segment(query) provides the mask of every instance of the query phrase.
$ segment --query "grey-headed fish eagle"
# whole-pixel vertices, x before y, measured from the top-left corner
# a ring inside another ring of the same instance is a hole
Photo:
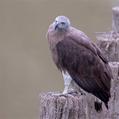
[[[63,16],[58,16],[54,21],[49,27],[47,34],[47,38],[49,43],[51,52],[52,54],[53,60],[57,67],[61,72],[63,74],[64,80],[64,84],[68,82],[69,85],[72,79],[73,80],[74,80],[77,85],[85,91],[92,94],[102,101],[103,101],[106,107],[108,108],[108,103],[110,96],[111,81],[112,75],[111,70],[110,68],[107,60],[101,51],[97,46],[97,45],[90,40],[83,32],[71,26],[70,21],[67,17]],[[65,76],[67,76],[68,75],[72,78],[67,78],[70,80],[65,80]],[[99,108],[99,110],[97,106],[96,110],[99,111],[101,107]],[[64,92],[67,93],[66,89]]]

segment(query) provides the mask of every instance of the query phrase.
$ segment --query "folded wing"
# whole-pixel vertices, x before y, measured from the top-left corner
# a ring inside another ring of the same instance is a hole
[[[58,58],[57,67],[61,70],[66,71],[70,74],[72,78],[81,88],[90,93],[91,93],[100,99],[106,104],[108,103],[110,95],[110,84],[112,76],[111,73],[110,68],[108,64],[108,62],[96,45],[89,41],[90,42],[81,42],[84,40],[80,39],[76,39],[71,37],[65,37],[64,40],[61,41],[56,45]]]

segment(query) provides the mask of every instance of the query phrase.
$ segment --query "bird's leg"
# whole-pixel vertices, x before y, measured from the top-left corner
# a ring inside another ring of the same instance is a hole
[[[62,72],[63,77],[64,81],[64,89],[63,94],[68,94],[70,92],[68,92],[70,84],[71,84],[72,79],[68,73],[69,72],[64,72],[66,73]]]
[[[62,96],[66,96],[68,94],[72,94],[70,95],[75,94],[85,95],[85,93],[75,82],[71,77],[68,72],[62,72],[63,77],[64,81],[64,90],[62,94],[61,93],[59,94],[55,94],[53,95]]]
[[[54,94],[54,95],[59,96],[67,96],[67,94],[71,94],[74,93],[72,88],[69,87],[71,83],[72,79],[68,73],[69,72],[62,72],[63,77],[64,81],[64,89],[63,93],[58,94]]]
[[[85,95],[85,91],[79,87],[76,83],[71,77],[68,72],[62,72],[63,77],[64,81],[64,89],[63,94],[76,94]]]

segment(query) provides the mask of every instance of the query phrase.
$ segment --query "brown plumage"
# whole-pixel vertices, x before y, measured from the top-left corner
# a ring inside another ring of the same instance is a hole
[[[105,103],[105,104],[108,109],[108,103],[110,96],[111,79],[112,77],[111,70],[108,64],[108,62],[107,60],[98,47],[82,32],[73,27],[70,26],[70,23],[67,18],[63,16],[58,16],[60,17],[57,17],[55,22],[50,26],[48,31],[47,36],[52,54],[53,59],[56,65],[60,71],[67,71],[75,82],[83,89],[88,92],[94,95]],[[61,27],[59,24],[63,24],[62,25]],[[64,26],[63,26],[64,23],[66,25]]]

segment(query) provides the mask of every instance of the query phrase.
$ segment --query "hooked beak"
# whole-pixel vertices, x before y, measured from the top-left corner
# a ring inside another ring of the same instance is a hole
[[[55,31],[58,27],[58,24],[55,25]]]
[[[56,29],[63,30],[65,26],[65,23],[63,22],[58,22],[60,23],[56,23],[55,26],[55,31]]]

